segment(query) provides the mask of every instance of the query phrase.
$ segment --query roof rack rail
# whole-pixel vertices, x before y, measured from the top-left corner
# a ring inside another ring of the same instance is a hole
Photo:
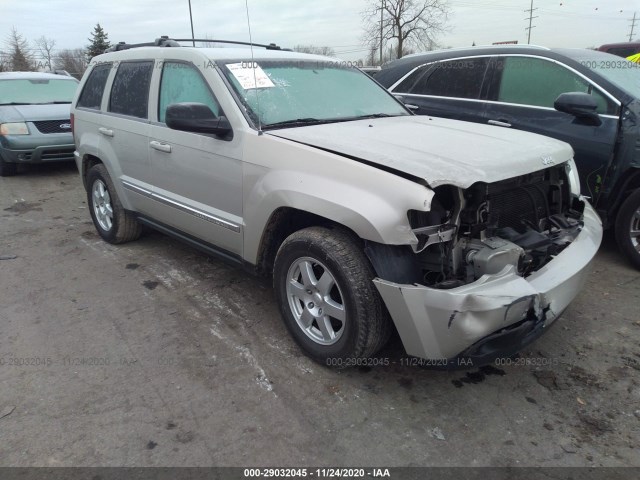
[[[180,42],[218,43],[260,47],[269,50],[273,50],[292,51],[289,49],[284,49],[274,43],[267,44],[259,44],[247,42],[215,39],[173,39],[166,36],[162,36],[153,42],[133,44],[128,44],[125,42],[120,42],[105,50],[105,53],[125,50],[134,48],[154,46],[159,47],[181,47]]]
[[[153,46],[168,47],[178,47],[182,46],[167,36],[163,36],[158,38],[153,42],[142,43],[134,44],[128,44],[125,42],[120,42],[116,44],[105,50],[105,53],[119,51],[134,48]]]
[[[268,50],[275,50],[292,51],[289,49],[285,49],[279,46],[274,43],[266,44],[260,44],[248,42],[238,41],[225,40],[211,39],[175,39],[172,41],[179,42],[190,42],[213,43],[218,43],[239,45],[259,47],[264,48]]]

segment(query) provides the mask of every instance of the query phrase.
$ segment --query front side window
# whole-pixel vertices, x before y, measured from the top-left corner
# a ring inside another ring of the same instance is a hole
[[[0,80],[0,105],[20,104],[22,105],[41,104],[64,103],[71,103],[79,83],[74,79],[27,78],[24,79],[6,79]]]
[[[430,66],[430,73],[426,74],[413,85],[408,93],[436,96],[470,99],[480,99],[481,89],[489,61],[488,57],[469,59],[459,59],[436,63]]]
[[[554,103],[560,94],[572,92],[581,92],[593,95],[598,105],[597,112],[601,114],[614,113],[617,107],[587,81],[561,65],[543,59],[523,57],[508,57],[498,63],[498,71],[502,73],[496,100],[502,102],[550,108],[554,108]]]
[[[154,62],[150,61],[143,61],[139,62],[131,62],[121,63],[116,74],[112,88],[109,104],[109,111],[115,113],[141,118],[147,118],[148,107],[149,89]]]
[[[207,105],[216,116],[220,116],[220,107],[210,90],[205,80],[198,70],[192,65],[181,62],[164,62],[160,90],[158,118],[160,122],[165,122],[165,118],[167,106],[174,103],[189,102],[201,103]]]
[[[93,68],[83,88],[82,92],[76,106],[93,109],[100,109],[104,90],[112,65],[110,64],[101,64]]]
[[[327,123],[354,120],[364,118],[410,115],[405,108],[383,88],[368,76],[355,68],[349,68],[337,62],[300,59],[286,60],[230,61],[222,66],[222,72],[236,93],[253,122],[267,128],[274,128],[305,124]]]

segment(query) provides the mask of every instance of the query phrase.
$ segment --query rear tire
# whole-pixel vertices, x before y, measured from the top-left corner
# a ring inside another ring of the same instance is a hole
[[[118,197],[112,181],[104,165],[98,163],[90,169],[87,176],[87,201],[94,225],[100,236],[106,241],[113,244],[119,244],[135,240],[141,236],[142,228],[134,215],[124,209]]]
[[[391,324],[387,310],[372,281],[375,277],[375,273],[369,261],[353,236],[346,232],[318,227],[312,227],[295,232],[284,241],[277,254],[274,267],[274,286],[282,316],[288,329],[298,344],[309,357],[325,365],[339,368],[363,364],[362,360],[374,355],[387,343],[391,332]]]
[[[5,162],[0,156],[0,177],[5,177],[12,176],[16,175],[17,171],[17,164],[13,163]]]
[[[640,189],[637,189],[628,197],[622,205],[616,218],[615,232],[618,245],[620,249],[631,261],[636,268],[640,269]]]

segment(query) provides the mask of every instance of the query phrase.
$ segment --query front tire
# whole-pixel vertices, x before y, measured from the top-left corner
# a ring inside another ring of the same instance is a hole
[[[375,277],[374,271],[363,251],[354,238],[346,232],[318,227],[312,227],[295,232],[284,241],[277,254],[274,267],[274,286],[282,316],[288,329],[298,344],[309,357],[328,366],[343,367],[358,364],[358,359],[365,359],[375,354],[389,339],[391,328],[388,313],[372,281]]]
[[[637,189],[628,197],[622,205],[618,213],[616,220],[616,239],[621,251],[626,254],[636,268],[640,269],[640,189]]]
[[[118,197],[111,178],[103,164],[97,164],[90,169],[87,176],[87,186],[88,204],[94,225],[100,236],[106,241],[113,244],[125,243],[137,239],[141,235],[142,227],[133,215],[124,209]]]

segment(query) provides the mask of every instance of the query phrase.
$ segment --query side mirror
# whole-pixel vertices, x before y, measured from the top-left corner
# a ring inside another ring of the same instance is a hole
[[[592,124],[598,126],[602,124],[602,121],[597,113],[598,106],[596,100],[590,94],[579,92],[562,93],[554,102],[554,108],[561,112],[570,114],[580,119],[587,120]]]
[[[186,103],[180,103],[170,104],[167,108],[165,117],[165,121],[168,127],[172,129],[196,133],[214,134],[220,136],[224,136],[228,134],[232,131],[231,126],[227,118],[223,116],[217,117],[207,105],[200,103]]]

